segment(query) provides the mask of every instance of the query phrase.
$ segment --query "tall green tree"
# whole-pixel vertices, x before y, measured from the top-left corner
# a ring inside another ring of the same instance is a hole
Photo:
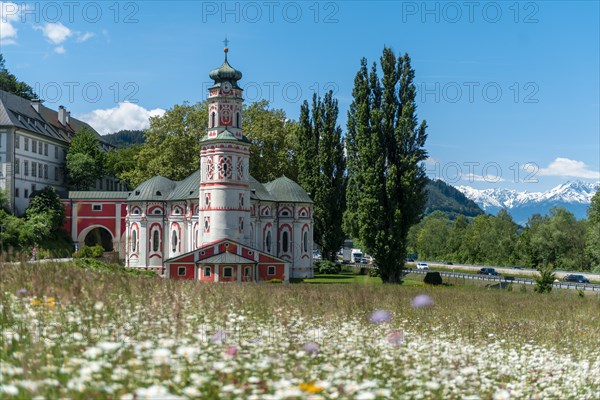
[[[31,100],[37,97],[32,87],[24,82],[18,80],[16,76],[9,72],[6,68],[5,64],[5,60],[2,54],[0,52],[0,89],[24,98]]]
[[[586,244],[586,252],[592,269],[596,272],[600,272],[600,189],[593,197],[590,205],[588,209],[588,217],[585,240]]]
[[[354,82],[353,99],[348,115],[347,147],[349,183],[347,189],[348,208],[344,219],[346,228],[364,243],[367,251],[375,256],[384,282],[400,283],[406,252],[408,230],[420,220],[425,207],[426,197],[425,187],[427,182],[423,164],[427,156],[424,146],[427,138],[425,121],[418,123],[416,111],[414,75],[409,56],[405,54],[397,59],[391,49],[385,47],[380,61],[383,74],[381,81],[377,74],[377,66],[375,62],[369,74],[364,57]]]
[[[26,218],[30,219],[37,215],[43,215],[48,221],[52,230],[57,231],[63,229],[65,221],[65,210],[55,189],[51,186],[48,186],[35,194],[30,200],[29,204],[25,212]]]
[[[262,100],[245,107],[243,117],[243,133],[253,142],[250,151],[250,174],[260,182],[270,181],[284,175],[293,180],[298,179],[298,170],[294,150],[294,142],[296,135],[297,123],[288,119],[283,109],[271,109],[267,100]]]
[[[130,189],[132,189],[136,186],[130,180],[130,173],[135,170],[137,165],[136,158],[142,149],[142,145],[132,145],[128,147],[113,149],[106,154],[106,169],[109,174],[113,175],[123,182],[125,182]]]
[[[336,253],[343,243],[344,239],[344,233],[342,227],[342,220],[345,207],[345,160],[341,135],[341,129],[337,124],[337,118],[339,113],[338,102],[333,97],[333,92],[329,91],[322,100],[313,94],[312,111],[312,119],[310,114],[307,100],[301,105],[300,121],[297,133],[296,157],[298,164],[298,178],[301,185],[310,193],[314,201],[315,242],[320,245],[323,256],[333,262]]]
[[[145,142],[139,149],[118,151],[108,157],[117,159],[116,175],[133,187],[156,175],[160,175],[173,180],[182,180],[200,168],[200,140],[206,133],[208,118],[207,104],[203,102],[194,104],[186,103],[174,106],[163,115],[150,118],[150,126],[145,133]],[[250,172],[254,178],[262,182],[272,180],[284,174],[293,180],[297,178],[297,169],[293,149],[293,142],[296,126],[294,122],[287,119],[283,110],[271,109],[265,100],[245,107],[243,122],[244,134],[253,142],[250,151]],[[128,157],[133,157],[134,163],[129,162]]]
[[[77,190],[87,190],[93,186],[98,179],[102,178],[105,172],[105,153],[100,147],[100,142],[98,136],[90,129],[86,127],[82,127],[77,131],[69,144],[65,166],[70,187]]]

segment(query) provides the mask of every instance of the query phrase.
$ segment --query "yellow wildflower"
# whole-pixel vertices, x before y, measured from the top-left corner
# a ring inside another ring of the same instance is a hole
[[[38,306],[42,304],[41,300],[37,299],[33,298],[35,299],[31,299],[31,305],[36,306]]]
[[[303,391],[310,393],[319,393],[323,391],[323,388],[320,387],[314,384],[314,382],[311,382],[307,383],[303,383],[299,385],[299,388]]]

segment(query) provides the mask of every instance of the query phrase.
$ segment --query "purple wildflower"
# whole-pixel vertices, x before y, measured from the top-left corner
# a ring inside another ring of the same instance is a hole
[[[377,323],[377,324],[390,321],[392,317],[390,312],[386,310],[377,310],[372,313],[370,320],[373,323]]]
[[[313,342],[307,342],[303,347],[304,351],[311,354],[315,354],[319,352],[319,346],[317,343]]]
[[[430,296],[426,295],[417,295],[412,301],[412,307],[415,308],[420,308],[429,307],[434,305],[434,301],[433,300]]]
[[[211,338],[211,341],[214,343],[221,343],[225,341],[227,336],[226,332],[222,330],[219,330],[215,332]]]

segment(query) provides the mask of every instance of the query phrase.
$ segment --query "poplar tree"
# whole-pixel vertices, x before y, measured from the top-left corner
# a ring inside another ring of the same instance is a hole
[[[342,227],[342,220],[345,207],[345,160],[343,148],[341,128],[337,124],[339,109],[337,100],[333,98],[333,91],[328,91],[323,100],[314,93],[312,103],[312,119],[308,102],[304,101],[301,107],[300,118],[297,136],[298,179],[301,186],[310,193],[314,203],[314,240],[320,247],[324,258],[335,261],[335,254],[343,244],[344,238]]]
[[[424,148],[427,136],[425,120],[419,124],[416,113],[414,75],[409,55],[396,57],[391,49],[385,47],[380,60],[383,76],[379,79],[377,66],[374,62],[369,73],[365,57],[361,61],[361,66],[355,78],[352,103],[348,113],[348,128],[346,143],[349,182],[346,194],[347,210],[344,216],[345,229],[364,244],[365,250],[375,257],[384,283],[400,283],[406,254],[408,230],[419,221],[425,208],[426,196],[425,188],[427,181],[423,164],[428,154]]]

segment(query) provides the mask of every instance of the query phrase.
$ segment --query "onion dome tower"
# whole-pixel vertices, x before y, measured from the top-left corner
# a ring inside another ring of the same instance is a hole
[[[224,47],[225,61],[220,67],[211,71],[209,76],[215,83],[209,88],[208,107],[209,118],[206,136],[201,139],[201,173],[199,193],[199,221],[202,234],[197,247],[200,247],[224,239],[230,239],[246,245],[250,244],[250,232],[251,190],[249,184],[249,155],[250,141],[243,135],[242,124],[242,90],[237,83],[242,77],[242,73],[231,66],[227,60],[228,48]]]

